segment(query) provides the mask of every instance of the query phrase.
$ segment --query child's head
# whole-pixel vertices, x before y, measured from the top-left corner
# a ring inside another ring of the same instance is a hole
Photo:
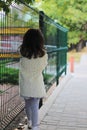
[[[44,47],[44,39],[43,35],[39,29],[29,29],[25,34],[23,38],[23,42],[20,48],[21,55],[23,56],[31,59],[32,57],[35,58],[44,56],[45,52]]]

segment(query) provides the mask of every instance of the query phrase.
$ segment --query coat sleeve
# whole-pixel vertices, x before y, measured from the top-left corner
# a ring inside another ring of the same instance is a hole
[[[43,68],[44,70],[46,66],[47,66],[48,62],[48,56],[49,55],[45,54],[43,62],[43,66],[42,64]]]

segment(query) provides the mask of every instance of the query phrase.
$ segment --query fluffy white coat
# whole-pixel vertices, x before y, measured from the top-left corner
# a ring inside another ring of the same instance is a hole
[[[35,97],[39,98],[47,96],[46,95],[45,86],[44,84],[42,72],[45,68],[47,64],[47,54],[46,54],[42,57],[34,58],[30,59],[23,57],[20,59],[20,65],[19,78],[20,94],[21,96],[28,97]]]

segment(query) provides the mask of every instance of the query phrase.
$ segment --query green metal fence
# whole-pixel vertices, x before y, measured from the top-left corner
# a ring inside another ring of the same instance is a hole
[[[18,5],[15,4],[17,3],[13,3],[10,8],[10,12],[6,15],[2,10],[0,13],[0,130],[3,130],[7,128],[7,127],[11,122],[24,108],[24,102],[19,96],[18,80],[19,66],[20,55],[19,54],[18,48],[22,42],[22,39],[25,32],[30,28],[40,28],[42,31],[45,37],[45,47],[47,48],[48,58],[48,64],[46,68],[43,72],[46,89],[48,91],[52,84],[56,82],[57,85],[59,81],[59,77],[64,73],[66,73],[67,59],[67,29],[63,28],[63,27],[56,23],[42,12],[37,11],[25,3],[21,3]]]
[[[61,73],[65,73],[66,75],[67,61],[67,31],[69,31],[65,28],[56,23],[41,11],[40,13],[41,17],[41,22],[40,27],[45,37],[45,46],[46,46],[49,58],[48,59],[48,65],[45,71],[44,72],[46,85],[47,91],[49,87],[49,86],[53,84],[53,82],[57,81],[56,82],[57,85],[59,82],[59,77],[63,74]]]

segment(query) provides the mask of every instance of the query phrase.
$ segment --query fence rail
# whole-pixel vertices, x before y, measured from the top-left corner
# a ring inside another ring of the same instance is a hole
[[[23,110],[24,106],[24,102],[19,96],[18,80],[19,66],[20,55],[18,51],[18,48],[22,42],[23,36],[26,31],[30,28],[40,28],[43,33],[45,37],[45,46],[47,50],[48,56],[48,64],[46,68],[43,72],[44,80],[47,92],[52,85],[55,81],[58,85],[58,80],[62,73],[66,73],[66,69],[67,63],[66,61],[67,55],[66,56],[67,50],[67,31],[68,30],[56,23],[41,11],[37,11],[28,5],[24,3],[20,3],[19,5],[16,5],[16,3],[12,3],[10,10],[10,13],[6,14],[2,11],[0,13],[0,130],[3,130],[7,128],[7,127],[14,118]]]

